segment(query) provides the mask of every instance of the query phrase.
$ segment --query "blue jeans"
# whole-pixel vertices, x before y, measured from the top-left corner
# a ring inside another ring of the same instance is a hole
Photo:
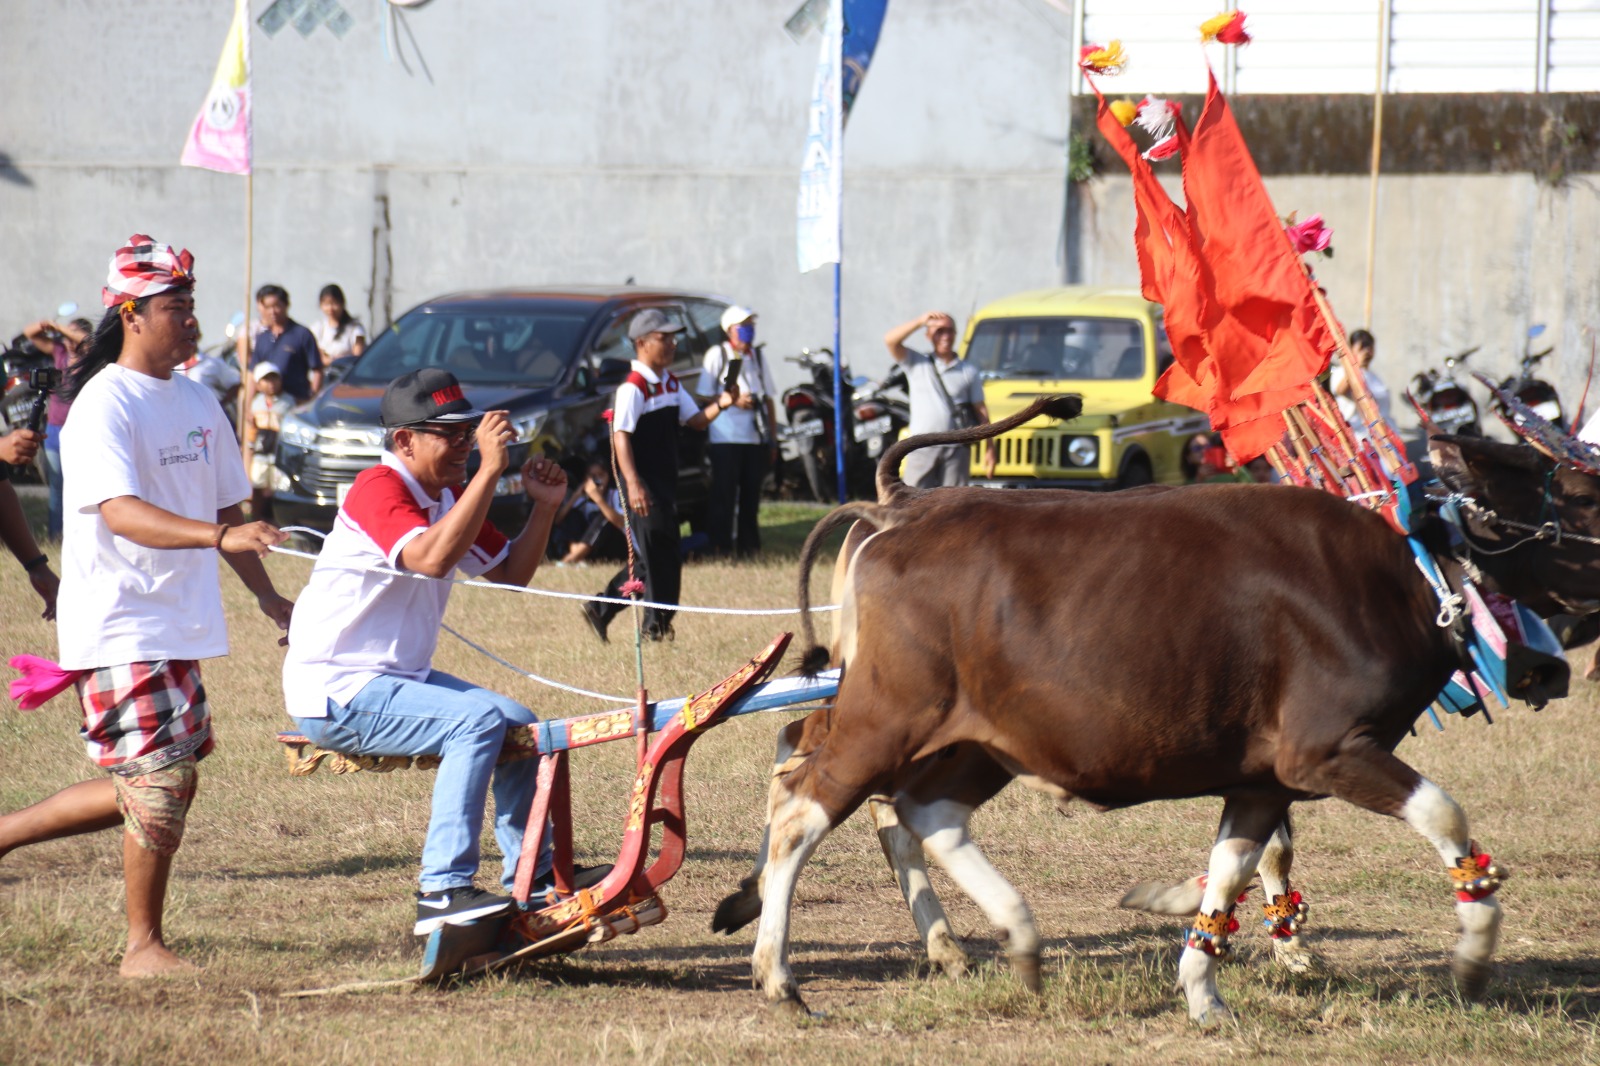
[[[63,480],[60,453],[60,441],[61,425],[47,425],[44,445],[40,453],[40,464],[48,486],[48,504],[47,535],[49,539],[58,541],[62,538],[63,518]]]
[[[513,886],[525,828],[537,787],[537,758],[495,766],[508,725],[536,723],[530,710],[499,694],[435,670],[420,682],[385,675],[370,681],[345,707],[330,699],[327,718],[293,718],[298,728],[314,744],[344,753],[363,755],[441,756],[433,793],[431,814],[422,855],[421,890],[431,892],[471,885],[479,865],[479,843],[485,804],[492,776],[496,809],[495,836],[504,857],[502,884],[508,892]],[[551,867],[548,837],[534,873],[543,877]]]

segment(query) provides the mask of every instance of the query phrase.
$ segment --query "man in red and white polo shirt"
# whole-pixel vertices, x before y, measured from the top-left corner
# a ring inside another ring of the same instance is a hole
[[[554,516],[565,495],[565,474],[542,456],[524,463],[521,474],[532,508],[523,532],[510,542],[486,519],[497,481],[507,472],[513,430],[504,411],[475,411],[450,372],[428,367],[399,377],[388,386],[379,411],[386,434],[381,464],[360,474],[347,495],[296,608],[283,675],[287,709],[300,731],[319,746],[353,755],[440,756],[422,862],[415,932],[423,936],[446,924],[464,924],[508,908],[512,900],[477,888],[479,836],[492,775],[496,810],[495,833],[505,861],[502,883],[510,890],[536,785],[537,759],[495,766],[508,725],[535,723],[533,712],[505,697],[431,668],[454,573],[525,586],[542,560]],[[550,856],[545,853],[536,872],[536,889],[549,878]],[[469,482],[466,465],[475,443],[481,464]],[[404,571],[408,577],[374,572],[377,567]]]

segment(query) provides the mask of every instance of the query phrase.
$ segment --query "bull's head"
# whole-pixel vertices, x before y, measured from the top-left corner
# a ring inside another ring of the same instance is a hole
[[[1470,498],[1479,506],[1464,513],[1471,542],[1485,550],[1473,552],[1474,561],[1507,593],[1546,615],[1560,611],[1580,616],[1600,610],[1600,543],[1588,543],[1577,538],[1600,538],[1600,477],[1554,461],[1530,446],[1505,444],[1474,437],[1436,436],[1430,440],[1430,456],[1439,479],[1452,490]],[[1533,541],[1533,530],[1553,521],[1559,528],[1559,539],[1552,534]],[[1511,551],[1513,544],[1528,542]]]

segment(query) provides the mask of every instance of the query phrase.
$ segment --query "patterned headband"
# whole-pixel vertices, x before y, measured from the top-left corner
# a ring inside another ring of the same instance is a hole
[[[110,260],[107,283],[102,292],[103,304],[109,308],[121,302],[138,299],[175,289],[191,289],[195,281],[192,271],[194,256],[186,249],[179,253],[169,245],[159,244],[147,235],[135,234],[129,238],[126,245],[115,252]]]

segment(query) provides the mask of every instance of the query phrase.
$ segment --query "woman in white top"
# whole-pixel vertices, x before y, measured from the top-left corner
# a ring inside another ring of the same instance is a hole
[[[357,357],[365,351],[368,339],[364,326],[349,314],[343,290],[336,284],[329,284],[323,287],[319,295],[320,306],[323,316],[311,328],[317,344],[322,354],[324,368],[342,360]]]

